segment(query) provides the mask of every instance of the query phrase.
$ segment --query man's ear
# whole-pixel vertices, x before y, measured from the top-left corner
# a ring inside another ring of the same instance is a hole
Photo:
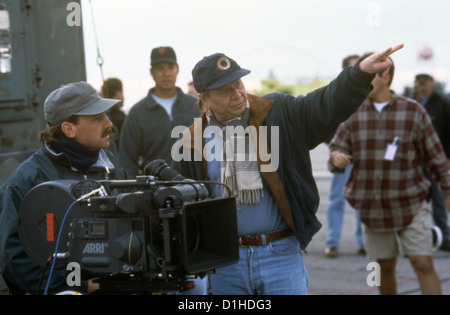
[[[63,122],[61,125],[61,129],[64,134],[69,138],[75,138],[77,130],[76,129],[76,125],[70,122]]]

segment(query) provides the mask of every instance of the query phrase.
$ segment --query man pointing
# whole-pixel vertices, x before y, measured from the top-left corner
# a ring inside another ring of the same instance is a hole
[[[237,201],[240,260],[237,264],[219,269],[210,277],[213,294],[307,294],[308,278],[299,248],[304,249],[321,226],[315,215],[319,202],[319,196],[312,173],[309,152],[331,135],[340,123],[348,118],[359,107],[371,90],[371,82],[376,74],[390,67],[391,63],[386,57],[404,46],[400,45],[377,54],[352,67],[346,69],[326,87],[296,98],[282,93],[274,93],[260,97],[247,94],[241,78],[249,74],[249,70],[243,69],[230,57],[219,53],[208,56],[199,61],[192,72],[194,85],[200,96],[199,104],[204,112],[180,141],[185,148],[189,148],[192,156],[202,154],[203,160],[186,159],[175,163],[173,167],[186,177],[198,180],[220,181],[229,185]],[[256,133],[246,138],[246,145],[233,151],[233,158],[211,159],[203,155],[209,152],[203,147],[211,141],[224,141],[213,146],[218,150],[222,150],[225,156],[235,142],[233,135],[226,135],[227,127],[246,127],[255,126]],[[266,148],[268,152],[278,150],[281,158],[276,168],[263,168],[269,161],[260,157]],[[209,126],[217,126],[223,130],[224,136],[203,134],[203,130]],[[227,195],[220,186],[211,185],[211,195],[218,197]],[[202,133],[203,142],[200,147],[198,142],[194,141],[198,133]],[[279,131],[279,137],[273,139],[271,132]],[[248,157],[257,156],[256,162]],[[268,130],[266,134],[260,130]],[[263,151],[261,145],[266,147]]]

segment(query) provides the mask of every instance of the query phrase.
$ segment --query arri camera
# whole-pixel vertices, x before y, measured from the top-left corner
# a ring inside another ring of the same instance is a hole
[[[54,268],[65,268],[69,262],[77,262],[82,269],[100,276],[100,292],[141,293],[176,292],[194,276],[203,276],[221,267],[236,263],[239,259],[236,208],[235,197],[211,199],[205,185],[220,183],[194,181],[186,179],[172,169],[163,160],[156,160],[147,165],[144,176],[138,176],[135,180],[87,181],[60,180],[42,183],[31,190],[24,199],[19,212],[19,235],[27,255],[43,268],[51,257],[56,257]]]

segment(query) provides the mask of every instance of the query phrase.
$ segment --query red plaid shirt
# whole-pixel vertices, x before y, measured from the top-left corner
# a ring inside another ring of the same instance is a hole
[[[362,221],[370,228],[380,231],[392,231],[401,229],[408,225],[426,197],[431,184],[424,174],[424,164],[428,165],[433,174],[435,180],[440,183],[445,196],[450,198],[450,177],[446,158],[442,146],[429,118],[422,106],[413,100],[394,95],[391,101],[380,113],[376,110],[372,103],[366,100],[352,117],[341,124],[335,136],[329,145],[330,151],[330,156],[337,151],[343,152],[353,157],[353,169],[344,189],[344,195],[351,205],[358,210]],[[395,138],[398,138],[396,155],[393,161],[383,159],[388,145],[393,143]],[[333,172],[343,171],[336,168],[329,162],[329,169]]]

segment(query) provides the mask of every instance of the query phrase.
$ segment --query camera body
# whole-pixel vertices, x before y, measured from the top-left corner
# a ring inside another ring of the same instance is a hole
[[[99,287],[109,291],[132,292],[140,291],[146,292],[176,291],[187,279],[213,272],[215,269],[236,263],[239,259],[237,227],[236,204],[234,197],[214,199],[210,198],[204,183],[183,179],[176,181],[160,181],[154,176],[139,176],[134,180],[112,181],[81,181],[63,180],[42,183],[31,190],[25,198],[19,211],[19,235],[26,252],[38,265],[45,266],[49,258],[54,256],[56,244],[59,243],[57,259],[55,268],[63,268],[70,262],[78,262],[81,269],[100,276],[103,281]],[[107,194],[82,198],[99,187]]]

